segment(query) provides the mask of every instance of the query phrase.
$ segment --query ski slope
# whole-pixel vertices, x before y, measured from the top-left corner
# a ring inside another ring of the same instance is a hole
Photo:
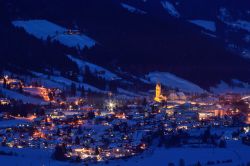
[[[189,20],[190,23],[191,21],[191,23],[203,28],[210,31],[215,32],[216,32],[216,27],[215,22],[207,20]]]
[[[73,47],[82,49],[85,47],[91,48],[91,47],[95,46],[96,42],[94,40],[87,36],[83,34],[71,34],[67,33],[67,29],[49,21],[45,20],[20,20],[16,21],[13,21],[12,24],[16,27],[22,28],[28,33],[34,36],[39,39],[46,40],[50,36],[51,40],[55,40],[66,46],[71,47]]]
[[[158,83],[162,84],[162,85],[173,88],[177,88],[181,90],[182,91],[187,92],[191,92],[202,93],[206,91],[204,90],[197,85],[194,84],[188,81],[178,77],[170,73],[164,72],[152,72],[147,75],[146,76],[146,77],[150,82],[155,84]]]
[[[163,7],[171,16],[179,18],[180,16],[180,14],[177,10],[173,4],[168,1],[161,1],[161,3]]]
[[[72,61],[76,63],[80,71],[84,71],[85,67],[88,66],[91,72],[96,74],[101,77],[107,80],[115,80],[120,79],[117,75],[106,69],[102,67],[86,61],[76,58],[71,55],[68,55],[68,59],[69,57]]]
[[[121,6],[125,9],[132,13],[139,14],[146,14],[146,12],[142,10],[132,6],[125,3],[121,3]]]
[[[0,88],[0,89],[5,96],[12,99],[19,100],[20,100],[25,103],[36,104],[45,104],[46,102],[44,100],[30,96],[19,93],[15,91],[9,90],[4,88]]]

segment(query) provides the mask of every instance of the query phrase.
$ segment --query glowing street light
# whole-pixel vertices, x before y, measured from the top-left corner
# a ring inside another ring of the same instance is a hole
[[[113,111],[116,106],[115,102],[111,101],[109,101],[107,105],[109,111]]]

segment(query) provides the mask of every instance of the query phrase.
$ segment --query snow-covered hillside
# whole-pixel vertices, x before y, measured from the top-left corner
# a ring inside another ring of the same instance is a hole
[[[32,123],[30,121],[23,119],[13,119],[11,120],[1,120],[0,123],[0,128],[4,128],[13,127],[20,125],[24,125]]]
[[[93,47],[96,43],[94,40],[87,36],[79,33],[80,34],[71,33],[65,28],[46,20],[19,20],[18,21],[14,21],[12,22],[14,26],[22,28],[28,33],[40,39],[45,40],[49,37],[53,40],[59,41],[62,44],[69,47],[78,47],[81,49],[85,48],[83,47],[89,47],[87,48]]]
[[[121,3],[121,6],[125,9],[132,13],[141,14],[146,14],[146,12],[133,6],[129,5],[125,3]]]
[[[179,16],[180,18],[180,14],[177,10],[173,4],[167,1],[161,1],[162,5],[170,15],[178,18]]]
[[[22,94],[15,91],[13,91],[0,87],[0,91],[7,97],[12,99],[19,100],[25,103],[36,104],[46,104],[46,102],[41,99],[34,97]]]
[[[123,166],[151,166],[157,163],[157,166],[165,166],[171,163],[178,165],[180,161],[180,159],[184,159],[185,164],[189,165],[193,165],[199,161],[203,165],[207,165],[208,162],[216,162],[212,165],[218,166],[222,165],[224,166],[239,165],[246,164],[249,160],[249,147],[240,143],[240,141],[230,141],[227,148],[184,148],[186,147],[178,148],[169,148],[171,149],[163,148],[159,148],[145,153],[141,155],[124,160],[113,160],[108,163],[100,163],[94,165],[101,166],[107,166],[105,165],[116,166],[118,165]],[[0,150],[7,152],[13,152],[17,154],[17,156],[8,156],[0,157],[0,163],[8,163],[9,166],[26,165],[39,165],[62,166],[70,166],[79,165],[79,164],[67,162],[61,162],[51,159],[52,150],[24,149],[18,149],[12,148],[12,149],[1,147]],[[217,160],[219,162],[217,165]],[[230,163],[227,162],[230,161]]]
[[[206,20],[190,20],[188,21],[198,26],[210,31],[215,32],[216,32],[216,27],[215,22]]]
[[[151,82],[157,84],[155,83],[160,83],[165,86],[173,88],[177,88],[185,92],[194,92],[201,93],[206,91],[204,90],[198,86],[190,82],[176,76],[170,73],[164,72],[152,72],[147,75],[146,76],[147,79],[151,81]]]
[[[227,22],[225,21],[226,24],[236,29],[239,29],[244,30],[248,32],[250,32],[250,22],[245,20],[236,20],[238,21],[231,22]]]
[[[209,165],[208,162],[216,162],[212,165],[219,166],[221,165],[226,166],[231,166],[249,162],[248,155],[249,147],[241,144],[238,140],[238,142],[229,142],[229,147],[224,149],[225,148],[169,148],[171,149],[164,148],[160,148],[150,153],[127,160],[113,161],[108,164],[112,166],[118,165],[123,166],[129,165],[130,166],[151,166],[157,163],[157,166],[165,166],[170,163],[174,163],[174,165],[179,165],[180,159],[184,160],[186,165],[195,165],[198,161],[203,165]],[[227,163],[227,161],[231,160],[233,161],[231,163]],[[217,161],[220,161],[220,163],[216,164]],[[103,166],[106,164],[98,164]]]
[[[242,82],[238,80],[232,80],[230,84],[226,83],[227,82],[221,81],[217,86],[213,87],[210,88],[210,90],[214,93],[220,94],[227,93],[237,93],[241,94],[250,93],[250,85],[248,83]]]
[[[71,55],[68,55],[68,56],[72,61],[76,63],[80,71],[84,71],[85,67],[88,66],[91,72],[96,74],[96,75],[101,77],[107,80],[115,80],[120,79],[117,75],[106,69],[102,67],[86,61],[76,58]]]
[[[50,76],[50,78],[48,78],[48,76],[42,73],[36,72],[33,71],[32,74],[33,74],[41,80],[42,85],[47,86],[45,87],[57,88],[64,89],[65,87],[69,87],[73,83],[77,85],[77,87],[82,86],[84,86],[84,88],[93,92],[103,93],[107,93],[108,92],[99,89],[91,85],[85,83],[81,83],[70,80],[61,76]]]
[[[57,161],[51,159],[51,157],[53,150],[45,150],[41,149],[41,150],[36,149],[32,149],[30,148],[29,150],[25,149],[12,149],[1,147],[0,150],[2,151],[9,152],[11,151],[17,154],[17,156],[8,156],[0,157],[0,163],[5,164],[3,165],[16,166],[30,165],[51,166],[66,166],[70,163],[64,162],[66,163]]]

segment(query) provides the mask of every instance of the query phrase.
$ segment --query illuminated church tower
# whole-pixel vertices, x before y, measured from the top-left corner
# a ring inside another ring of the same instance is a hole
[[[161,86],[158,82],[156,85],[155,92],[155,96],[154,100],[158,102],[162,101],[161,100],[160,98],[161,94]]]
[[[161,85],[158,83],[157,82],[155,92],[155,96],[154,100],[157,102],[161,102],[166,100],[166,97],[162,95],[161,89]]]

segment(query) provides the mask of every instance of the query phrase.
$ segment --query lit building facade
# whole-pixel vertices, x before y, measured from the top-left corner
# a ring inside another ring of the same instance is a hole
[[[163,96],[162,93],[161,85],[158,83],[156,85],[155,92],[155,96],[154,100],[157,102],[167,101],[165,100],[167,100],[166,96]]]

